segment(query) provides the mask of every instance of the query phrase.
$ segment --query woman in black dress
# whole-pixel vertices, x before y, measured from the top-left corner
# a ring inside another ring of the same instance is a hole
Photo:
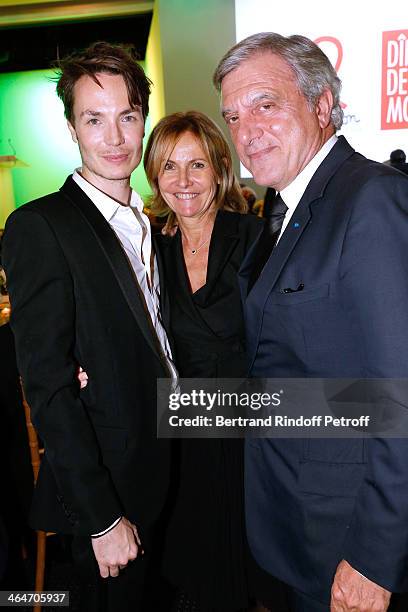
[[[185,113],[176,113],[161,120],[154,129],[148,142],[144,160],[146,173],[153,191],[152,211],[159,215],[168,214],[165,234],[155,237],[161,271],[162,304],[166,305],[163,314],[174,343],[174,356],[181,378],[244,377],[246,373],[245,338],[242,309],[237,279],[238,270],[247,252],[262,229],[262,220],[246,214],[246,206],[233,173],[229,148],[219,128],[206,116],[199,112],[192,111]],[[165,568],[168,578],[185,592],[176,609],[225,612],[246,609],[249,604],[249,596],[258,587],[248,588],[248,553],[245,537],[243,501],[243,440],[211,439],[183,439],[180,445],[180,478],[177,497],[168,532]],[[276,592],[275,601],[279,604],[280,593]],[[249,565],[258,572],[250,559]]]

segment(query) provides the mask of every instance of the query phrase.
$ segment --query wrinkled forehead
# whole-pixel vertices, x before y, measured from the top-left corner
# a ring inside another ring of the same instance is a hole
[[[221,99],[222,103],[230,101],[237,97],[247,95],[252,91],[255,95],[257,91],[268,90],[268,89],[277,90],[290,84],[297,88],[297,80],[295,72],[288,62],[280,56],[274,53],[268,51],[255,54],[246,59],[241,61],[235,68],[226,74],[221,83]]]

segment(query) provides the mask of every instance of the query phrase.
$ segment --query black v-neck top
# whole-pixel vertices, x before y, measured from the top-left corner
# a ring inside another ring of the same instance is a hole
[[[167,294],[167,300],[163,301],[166,312],[164,318],[174,343],[175,359],[181,377],[240,377],[246,374],[245,345],[245,335],[240,294],[238,285],[237,274],[244,257],[262,229],[262,220],[250,215],[218,211],[210,243],[206,284],[192,294],[184,261],[180,230],[174,237],[160,236],[157,241],[163,266],[161,284]]]
[[[242,440],[204,439],[182,439],[180,449],[176,502],[168,525],[163,567],[167,578],[191,597],[201,612],[229,612],[247,608],[249,601],[243,504],[243,463]],[[158,236],[156,242],[161,278],[161,298],[164,322],[172,342],[173,355],[181,377],[198,378],[225,377],[243,377],[246,373],[245,338],[243,315],[238,280],[238,271],[245,256],[262,229],[262,220],[250,215],[218,211],[210,243],[206,284],[192,294],[185,266],[180,231],[174,237]]]

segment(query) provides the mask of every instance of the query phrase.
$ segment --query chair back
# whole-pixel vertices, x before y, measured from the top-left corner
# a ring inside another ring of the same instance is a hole
[[[40,467],[42,451],[39,446],[38,437],[34,427],[31,421],[31,414],[30,407],[26,399],[22,380],[20,377],[20,383],[22,392],[23,404],[25,415],[28,438],[29,444],[31,463],[33,472],[34,484],[36,484]]]

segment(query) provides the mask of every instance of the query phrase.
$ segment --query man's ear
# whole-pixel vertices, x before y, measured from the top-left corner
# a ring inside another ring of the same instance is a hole
[[[327,88],[322,94],[318,100],[316,106],[316,113],[318,118],[319,124],[321,128],[327,128],[331,122],[331,114],[333,106],[333,97],[332,92]]]
[[[70,121],[67,121],[67,125],[71,135],[72,139],[75,143],[78,143],[78,141],[75,129],[73,125],[72,125]]]

